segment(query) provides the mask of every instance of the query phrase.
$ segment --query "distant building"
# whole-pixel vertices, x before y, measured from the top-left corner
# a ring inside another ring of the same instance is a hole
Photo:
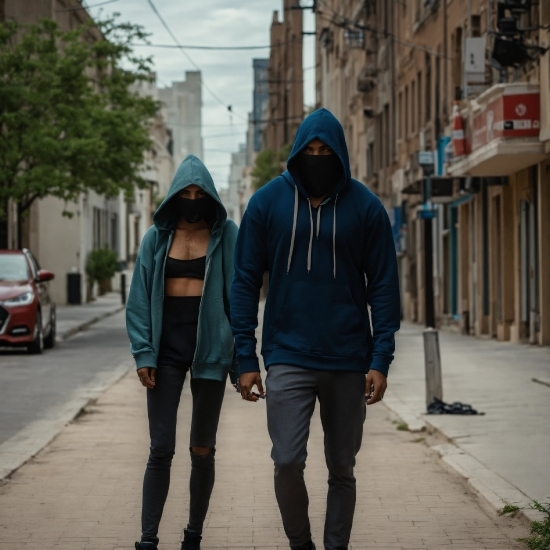
[[[246,165],[247,150],[245,144],[239,144],[239,151],[231,154],[231,161],[228,186],[227,191],[224,193],[225,205],[229,218],[239,225],[242,217],[241,200],[244,172]]]
[[[278,11],[274,11],[271,29],[271,46],[268,76],[268,88],[269,96],[265,128],[262,134],[262,146],[271,149],[280,149],[283,145],[292,143],[297,129],[303,119],[304,111],[303,104],[304,100],[303,87],[303,17],[302,10],[291,8],[296,4],[295,0],[283,0],[284,20],[280,20]]]
[[[165,105],[166,124],[173,134],[173,155],[176,168],[187,155],[193,154],[202,159],[203,155],[203,143],[201,134],[202,118],[202,86],[201,73],[197,71],[186,71],[184,81],[173,82],[170,87],[158,90],[159,98]]]
[[[269,59],[253,59],[254,79],[253,102],[253,120],[254,136],[253,143],[255,152],[259,152],[262,146],[261,137],[264,125],[262,117],[269,99],[268,77]]]

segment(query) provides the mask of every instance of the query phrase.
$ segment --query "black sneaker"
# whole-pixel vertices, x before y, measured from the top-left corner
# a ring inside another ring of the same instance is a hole
[[[158,550],[158,548],[156,544],[152,542],[136,542],[135,545],[135,549],[138,550]]]
[[[194,531],[188,529],[184,529],[184,539],[181,545],[181,550],[200,550],[200,543],[202,539],[201,535]]]
[[[311,541],[305,545],[296,547],[291,546],[291,549],[294,550],[316,550],[315,544]]]

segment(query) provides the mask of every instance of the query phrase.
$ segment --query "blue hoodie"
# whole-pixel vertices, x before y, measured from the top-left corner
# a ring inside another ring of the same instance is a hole
[[[241,373],[259,371],[255,334],[259,297],[264,271],[269,273],[269,289],[265,308],[261,351],[267,368],[276,363],[321,370],[367,372],[370,367],[387,375],[394,351],[394,334],[400,327],[400,300],[396,256],[391,227],[387,213],[379,199],[361,183],[351,178],[348,153],[342,126],[328,110],[320,109],[309,115],[299,127],[288,161],[288,170],[253,194],[241,223],[235,253],[235,272],[231,294],[231,321]],[[341,161],[344,176],[317,209],[312,208],[297,172],[296,160],[306,145],[316,138],[330,146]]]
[[[228,219],[210,174],[202,162],[193,155],[189,155],[179,166],[167,195],[155,213],[153,219],[154,225],[150,227],[143,238],[134,270],[126,311],[126,325],[137,369],[144,367],[156,368],[162,330],[165,263],[172,241],[177,218],[170,200],[189,185],[196,184],[217,201],[217,219],[213,226],[207,250],[205,279],[199,314],[196,352],[191,371],[192,377],[224,381],[229,371],[233,380],[238,376],[234,350],[234,343],[229,321],[229,295],[233,272],[234,247],[237,236],[237,228],[234,222]]]

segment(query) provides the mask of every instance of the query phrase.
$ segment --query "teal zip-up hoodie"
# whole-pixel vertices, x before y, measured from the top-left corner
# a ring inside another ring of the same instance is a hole
[[[234,222],[227,219],[227,214],[216,190],[212,177],[203,163],[195,155],[189,155],[179,166],[166,197],[155,213],[153,219],[154,225],[149,228],[142,241],[135,267],[126,309],[126,326],[137,369],[148,367],[156,368],[162,330],[165,261],[171,245],[177,218],[171,199],[189,185],[196,184],[218,202],[217,219],[213,226],[207,251],[205,280],[199,315],[196,352],[191,371],[194,378],[224,381],[229,371],[233,381],[239,376],[234,351],[234,342],[229,319],[229,297],[233,274],[233,258],[238,229]]]

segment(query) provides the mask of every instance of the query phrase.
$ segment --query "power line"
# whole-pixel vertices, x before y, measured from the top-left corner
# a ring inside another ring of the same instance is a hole
[[[179,47],[179,49],[195,69],[201,73],[201,80],[202,84],[205,88],[216,101],[222,105],[232,114],[246,121],[246,118],[232,111],[232,106],[227,104],[217,96],[209,86],[205,82],[202,76],[202,72],[200,68],[193,60],[185,50],[169,27],[156,7],[152,0],[146,0],[160,21],[175,43]]]
[[[136,43],[131,46],[150,47],[156,48],[175,49],[207,50],[251,50],[268,49],[272,46],[268,45],[248,46],[213,46],[191,45],[182,45],[160,44],[144,44]]]
[[[198,45],[166,44],[160,44],[140,43],[132,44],[132,46],[147,47],[171,49],[180,49],[203,50],[225,51],[244,50],[251,50],[268,49],[282,47],[291,44],[299,43],[302,39],[295,38],[283,42],[279,42],[275,44],[259,45],[228,46],[212,46]]]

